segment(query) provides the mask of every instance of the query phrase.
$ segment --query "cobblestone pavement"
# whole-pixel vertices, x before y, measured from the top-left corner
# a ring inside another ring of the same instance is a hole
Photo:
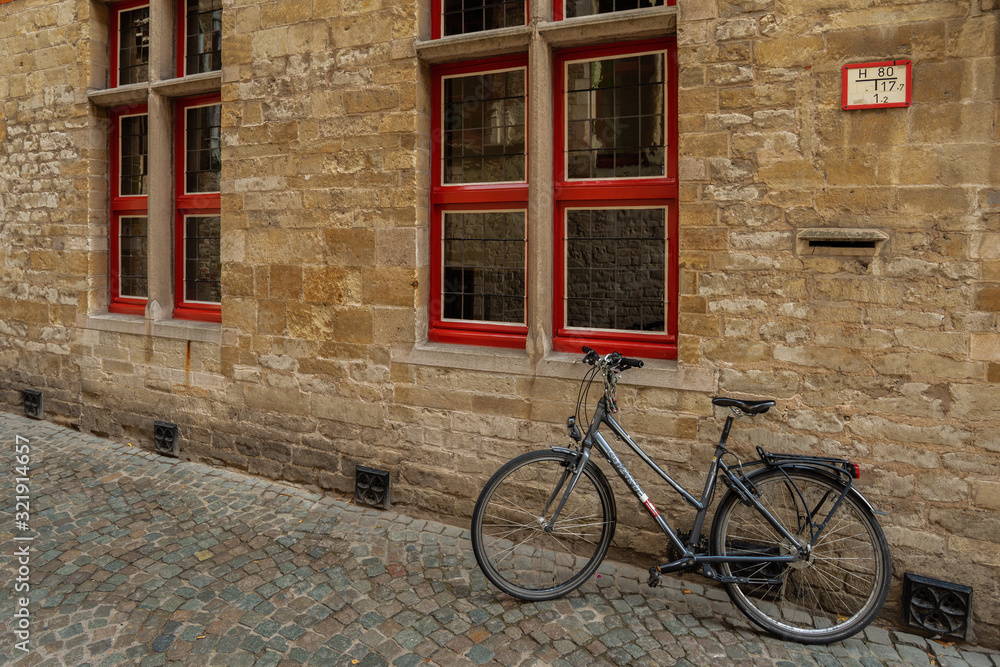
[[[962,665],[1000,667],[1000,654],[964,645],[948,645],[878,627],[833,646],[815,648],[777,641],[749,627],[720,591],[668,576],[660,589],[640,585],[644,571],[605,562],[599,577],[560,601],[523,604],[492,589],[475,565],[467,530],[384,511],[360,508],[331,497],[226,470],[164,458],[137,448],[0,412],[0,459],[8,464],[1,484],[0,616],[4,625],[0,664],[89,667],[120,665],[342,665],[411,667],[415,665],[776,665],[785,666]],[[16,435],[28,438],[31,462],[29,532],[15,525]],[[28,546],[30,578],[28,652],[18,649],[15,631],[22,592],[16,593],[19,551]]]

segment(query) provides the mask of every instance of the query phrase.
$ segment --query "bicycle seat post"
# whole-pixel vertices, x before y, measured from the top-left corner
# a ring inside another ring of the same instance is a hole
[[[725,450],[732,425],[735,420],[734,415],[728,415],[717,447],[716,455],[719,456]]]

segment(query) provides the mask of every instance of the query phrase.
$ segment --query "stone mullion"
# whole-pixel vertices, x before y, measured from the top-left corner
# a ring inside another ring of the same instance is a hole
[[[532,36],[529,48],[528,82],[528,195],[527,254],[527,352],[530,359],[537,360],[552,349],[553,242],[554,193],[553,186],[553,133],[555,126],[553,116],[553,56],[548,42],[536,32]]]
[[[174,243],[173,236],[174,213],[173,196],[173,100],[151,90],[148,103],[148,245],[148,297],[147,318],[154,320],[167,319],[172,315],[174,301],[173,262]],[[175,49],[177,44],[176,7],[174,0],[150,0],[151,37],[150,46],[150,82],[154,83],[176,77]]]
[[[176,61],[175,54],[178,41],[177,37],[178,31],[183,30],[183,26],[176,26],[176,6],[174,0],[150,0],[150,78],[152,83],[176,77]]]
[[[173,117],[172,100],[156,93],[150,93],[148,109],[148,147],[149,157],[148,180],[148,281],[149,287],[147,317],[154,320],[169,318],[172,313],[174,298],[174,286],[172,276],[174,243],[173,238],[173,148],[172,133]]]

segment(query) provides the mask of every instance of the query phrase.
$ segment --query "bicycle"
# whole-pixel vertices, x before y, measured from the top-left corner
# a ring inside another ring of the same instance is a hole
[[[614,352],[603,356],[584,346],[584,361],[591,365],[581,384],[575,414],[566,421],[573,445],[526,453],[507,462],[489,479],[478,498],[472,517],[472,541],[475,558],[487,578],[500,590],[521,600],[538,601],[556,599],[578,588],[594,574],[609,549],[616,527],[616,500],[607,479],[590,455],[594,447],[618,474],[666,536],[673,553],[671,562],[651,567],[647,584],[655,588],[664,573],[695,571],[722,584],[736,607],[758,626],[783,639],[812,644],[829,643],[845,639],[864,629],[881,612],[891,584],[891,556],[873,507],[852,484],[861,475],[859,466],[846,459],[767,452],[757,446],[758,460],[743,464],[726,446],[734,420],[766,413],[776,401],[715,397],[712,404],[730,410],[698,500],[670,476],[639,447],[612,415],[618,412],[616,385],[623,371],[643,366],[643,362]],[[697,511],[690,531],[681,534],[670,527],[599,430],[604,425]],[[591,385],[600,376],[605,387],[584,434],[580,428],[581,405],[585,410]],[[719,479],[727,488],[715,512],[708,538],[701,534]],[[724,458],[736,459],[731,467]]]

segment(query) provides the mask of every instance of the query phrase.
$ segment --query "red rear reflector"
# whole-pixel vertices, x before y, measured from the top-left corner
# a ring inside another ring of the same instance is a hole
[[[851,475],[855,479],[859,479],[861,474],[860,467],[857,463],[850,462],[849,465]]]

